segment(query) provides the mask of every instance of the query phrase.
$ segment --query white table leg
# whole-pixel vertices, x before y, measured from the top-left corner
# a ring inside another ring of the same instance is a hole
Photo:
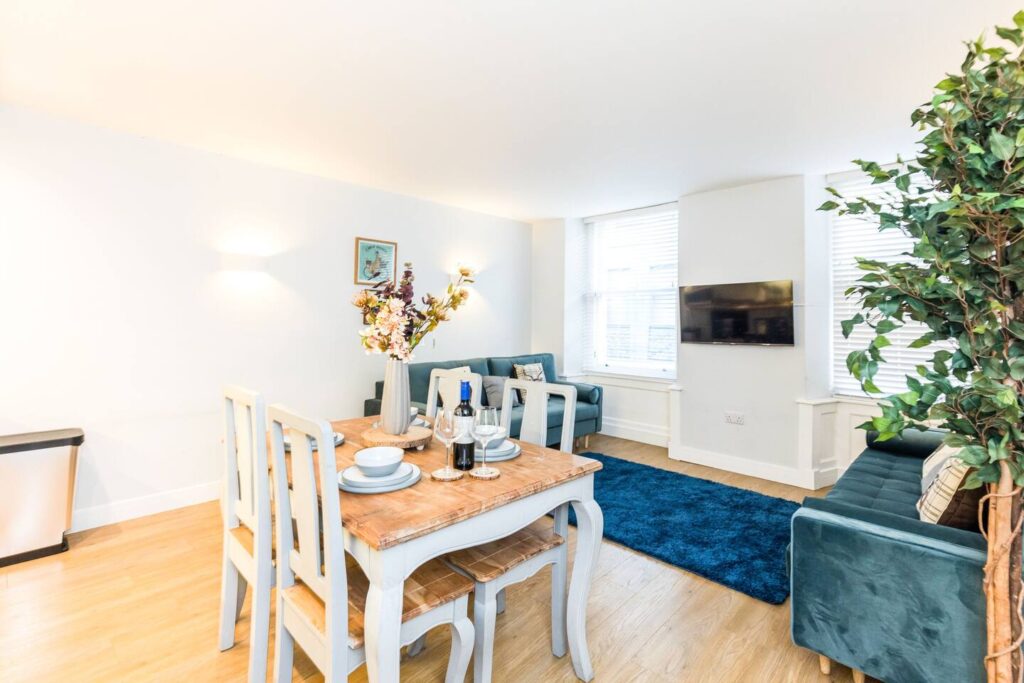
[[[586,628],[586,610],[592,577],[597,564],[600,545],[603,533],[603,514],[598,504],[592,499],[572,502],[577,521],[577,541],[567,607],[567,625],[569,648],[575,672],[578,678],[584,681],[591,681],[594,676],[587,643]]]
[[[365,624],[365,645],[367,676],[370,683],[398,683],[400,663],[400,636],[404,579],[387,575],[391,573],[378,570],[368,572],[369,586],[366,603]]]

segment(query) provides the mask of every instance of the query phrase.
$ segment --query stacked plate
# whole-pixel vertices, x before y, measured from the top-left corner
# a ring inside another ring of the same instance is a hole
[[[345,438],[344,435],[338,432],[334,432],[334,443],[335,447],[342,444]],[[285,433],[283,440],[285,449],[288,452],[291,448],[291,444],[290,433]],[[313,439],[313,448],[316,448],[316,439]]]
[[[519,456],[521,449],[519,445],[506,438],[500,445],[489,445],[486,452],[486,458],[487,462],[499,462],[512,459]],[[478,444],[475,450],[475,459],[480,462],[484,455],[483,450]]]
[[[420,478],[421,472],[418,466],[412,463],[401,461],[404,453],[401,449],[393,447],[376,447],[359,450],[356,454],[356,465],[350,466],[338,474],[339,489],[347,492],[361,494],[384,493],[400,490],[416,483]]]

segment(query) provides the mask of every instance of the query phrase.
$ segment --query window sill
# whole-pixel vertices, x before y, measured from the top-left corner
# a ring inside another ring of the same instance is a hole
[[[676,378],[651,377],[644,375],[603,371],[583,371],[578,375],[574,376],[581,379],[590,379],[601,380],[595,383],[621,387],[641,389],[651,391],[668,392],[670,387],[676,383]]]

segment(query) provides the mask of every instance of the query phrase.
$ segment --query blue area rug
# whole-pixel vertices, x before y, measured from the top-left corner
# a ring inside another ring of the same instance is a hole
[[[785,551],[790,539],[790,518],[799,506],[793,502],[600,454],[587,452],[582,455],[601,461],[605,467],[595,475],[595,498],[604,513],[604,537],[608,539],[771,604],[782,604],[790,594],[786,570]],[[570,523],[576,523],[570,508]]]

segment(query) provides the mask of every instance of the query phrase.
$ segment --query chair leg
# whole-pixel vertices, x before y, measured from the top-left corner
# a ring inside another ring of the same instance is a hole
[[[496,597],[488,583],[477,583],[474,592],[474,618],[473,623],[475,635],[473,651],[474,677],[474,683],[490,683],[492,675],[492,666],[496,612]]]
[[[823,655],[819,655],[819,667],[822,674],[827,675],[831,674],[831,659]]]
[[[248,585],[245,577],[239,571],[237,581],[237,594],[235,612],[235,620],[236,624],[240,617],[243,607]]]
[[[284,626],[281,601],[279,600],[277,606],[273,683],[291,683],[292,679],[293,656],[294,652],[294,642],[291,635]]]
[[[567,544],[563,543],[558,549],[558,558],[552,566],[551,581],[551,643],[552,653],[557,657],[563,657],[567,650],[566,626],[567,612],[567,596],[566,592],[567,574]]]
[[[234,644],[235,626],[242,601],[239,597],[239,592],[244,599],[244,590],[245,582],[229,557],[225,548],[222,563],[222,581],[221,604],[219,626],[219,647],[221,651],[231,648]]]
[[[496,613],[501,614],[505,612],[506,606],[506,594],[504,589],[503,589],[497,593],[496,598]]]
[[[265,683],[269,643],[270,608],[271,592],[271,577],[272,567],[266,567],[258,570],[258,576],[252,592],[251,607],[250,632],[249,683]]]
[[[416,657],[425,649],[426,643],[426,634],[425,633],[407,647],[407,655],[410,657]]]
[[[861,671],[854,669],[852,669],[854,683],[865,683],[865,674]]]
[[[451,623],[452,643],[448,666],[445,678],[445,683],[463,683],[469,666],[469,661],[474,649],[473,645],[475,641],[474,635],[475,631],[474,626],[466,614],[465,604],[460,608],[457,603],[455,609],[460,611],[461,615]]]

